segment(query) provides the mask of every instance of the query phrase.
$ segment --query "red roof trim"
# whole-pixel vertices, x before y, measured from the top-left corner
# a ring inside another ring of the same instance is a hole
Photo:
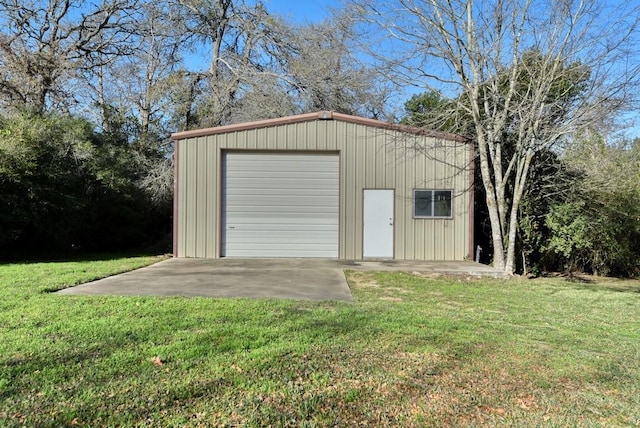
[[[328,111],[320,111],[320,112],[304,114],[279,118],[256,121],[222,126],[188,131],[177,132],[172,135],[172,139],[176,141],[190,138],[262,128],[291,124],[316,120],[336,120],[380,128],[395,131],[405,132],[420,135],[424,135],[436,138],[462,142],[467,142],[469,139],[460,135],[389,123],[377,120]]]

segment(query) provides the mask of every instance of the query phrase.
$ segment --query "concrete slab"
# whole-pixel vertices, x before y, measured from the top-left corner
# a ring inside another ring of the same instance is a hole
[[[479,276],[500,276],[500,272],[488,266],[470,262],[434,262],[391,260],[363,261],[351,261],[327,259],[194,259],[181,258],[166,260],[144,268],[61,290],[57,294],[68,295],[137,295],[267,298],[325,300],[353,301],[343,270],[386,270],[416,272],[427,272]]]

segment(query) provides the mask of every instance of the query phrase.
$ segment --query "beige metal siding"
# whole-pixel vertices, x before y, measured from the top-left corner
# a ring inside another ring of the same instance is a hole
[[[177,213],[178,217],[177,246],[178,254],[185,257],[218,257],[215,248],[215,241],[217,236],[216,223],[212,221],[216,216],[215,211],[217,207],[216,200],[218,193],[216,186],[218,185],[215,174],[217,162],[215,147],[205,141],[205,137],[191,139],[179,142],[177,192]]]
[[[301,122],[182,139],[178,143],[177,213],[176,250],[179,257],[220,257],[221,237],[220,233],[222,172],[221,157],[224,150],[261,150],[339,152],[340,171],[339,256],[344,259],[362,259],[363,188],[395,189],[395,259],[462,260],[468,256],[470,227],[469,216],[469,179],[470,151],[467,143],[443,140],[338,120],[311,120]],[[452,219],[413,219],[413,190],[417,189],[453,189]],[[423,150],[416,152],[417,145]]]

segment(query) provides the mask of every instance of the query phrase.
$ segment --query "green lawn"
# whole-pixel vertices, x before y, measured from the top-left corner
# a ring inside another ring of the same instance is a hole
[[[423,278],[404,273],[348,273],[355,303],[234,299],[60,296],[49,291],[157,261],[151,257],[95,261],[0,265],[0,426],[340,426],[640,426],[640,285],[637,281],[573,282],[560,279],[522,280],[464,280],[453,278]]]

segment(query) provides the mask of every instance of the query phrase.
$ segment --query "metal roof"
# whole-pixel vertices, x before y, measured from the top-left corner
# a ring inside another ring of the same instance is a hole
[[[467,142],[469,139],[461,135],[390,123],[378,120],[329,111],[318,111],[320,112],[309,113],[278,118],[241,123],[201,129],[177,132],[172,134],[172,139],[177,141],[190,138],[262,128],[319,120],[335,120],[374,127],[389,130],[429,136],[454,141]]]

